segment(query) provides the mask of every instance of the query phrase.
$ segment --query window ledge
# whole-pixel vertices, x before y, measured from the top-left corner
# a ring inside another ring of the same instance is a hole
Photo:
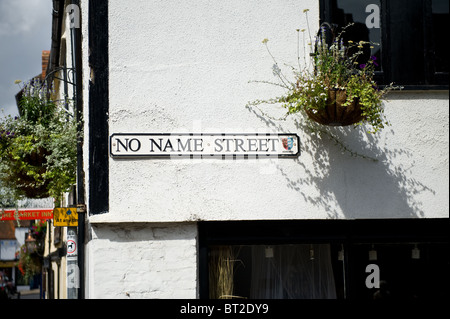
[[[403,87],[402,91],[448,91],[449,89],[449,85],[402,85],[394,84],[397,86],[401,86]],[[388,85],[380,85],[379,87],[380,89],[384,89]]]

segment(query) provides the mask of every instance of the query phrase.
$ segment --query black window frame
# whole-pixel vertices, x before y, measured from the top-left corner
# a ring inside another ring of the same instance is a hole
[[[449,90],[449,72],[435,72],[433,55],[434,49],[432,12],[432,0],[415,0],[421,7],[423,13],[422,17],[423,21],[423,42],[424,64],[417,67],[423,68],[420,72],[423,72],[422,83],[411,84],[395,81],[394,72],[411,72],[404,76],[414,75],[415,68],[404,69],[400,71],[396,71],[395,65],[401,63],[404,56],[396,52],[392,45],[396,41],[388,38],[404,36],[404,33],[400,34],[392,33],[394,29],[391,22],[391,17],[395,11],[408,6],[411,2],[406,0],[402,3],[398,0],[380,0],[381,4],[380,11],[382,28],[384,29],[381,36],[382,50],[383,72],[377,72],[375,79],[381,86],[387,85],[393,82],[396,85],[403,86],[404,90]],[[333,7],[332,3],[337,0],[319,0],[320,10],[320,24],[333,21]]]

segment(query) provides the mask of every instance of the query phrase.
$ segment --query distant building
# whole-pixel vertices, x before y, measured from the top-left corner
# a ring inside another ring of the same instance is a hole
[[[19,225],[16,221],[10,220],[5,221],[0,221],[0,271],[10,279],[15,286],[24,286],[24,289],[29,289],[29,283],[25,282],[22,277],[17,265],[18,260],[17,253],[20,248],[24,243],[30,226],[30,221],[22,221]]]

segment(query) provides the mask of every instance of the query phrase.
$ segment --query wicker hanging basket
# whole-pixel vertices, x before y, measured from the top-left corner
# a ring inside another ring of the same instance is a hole
[[[328,93],[327,103],[325,108],[321,110],[315,110],[307,109],[305,110],[309,118],[314,121],[321,124],[331,126],[348,126],[359,122],[364,119],[359,103],[356,98],[350,105],[343,106],[347,99],[347,95],[345,90],[329,90]]]
[[[28,198],[32,198],[37,199],[49,197],[49,193],[48,188],[50,181],[47,180],[42,183],[37,182],[34,177],[28,175],[27,171],[19,170],[10,172],[9,180],[13,181],[14,179],[17,188],[22,194]],[[46,171],[45,164],[47,160],[46,158],[50,153],[49,151],[43,148],[39,148],[38,150],[24,157],[24,161],[36,168],[39,175],[43,175]],[[15,160],[11,158],[11,161],[15,161]]]
[[[18,174],[17,177],[20,181],[21,184],[18,187],[25,197],[34,199],[38,199],[45,198],[49,197],[49,192],[48,190],[49,182],[46,181],[44,184],[37,184],[36,181],[25,174]]]

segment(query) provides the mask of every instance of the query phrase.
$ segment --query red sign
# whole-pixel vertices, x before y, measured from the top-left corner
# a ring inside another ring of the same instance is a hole
[[[73,254],[75,253],[77,248],[76,246],[76,242],[73,240],[68,240],[67,243],[67,254]]]
[[[20,220],[44,220],[53,219],[53,209],[19,209],[17,213],[17,218]],[[0,211],[1,221],[14,220],[16,219],[16,210],[12,209],[7,209],[9,210],[4,210]]]

